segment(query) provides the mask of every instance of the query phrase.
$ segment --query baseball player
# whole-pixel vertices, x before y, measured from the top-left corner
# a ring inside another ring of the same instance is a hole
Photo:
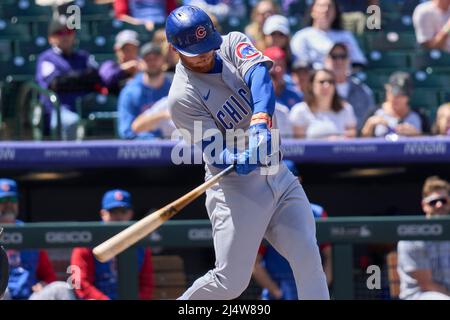
[[[281,163],[269,175],[265,169],[281,157],[272,143],[272,119],[275,107],[275,97],[269,73],[273,62],[256,49],[243,33],[232,32],[222,37],[216,30],[208,15],[200,8],[192,6],[182,6],[171,12],[166,21],[167,39],[180,58],[169,94],[168,101],[173,121],[188,142],[202,148],[207,179],[231,164],[235,164],[235,171],[224,178],[206,192],[206,208],[211,221],[216,259],[215,268],[196,280],[179,299],[233,299],[239,297],[249,284],[259,245],[264,237],[289,261],[293,269],[300,299],[330,299],[315,236],[315,224],[310,204],[297,178]],[[228,132],[248,132],[228,139]],[[230,146],[229,140],[237,140],[237,146]],[[194,132],[199,126],[203,135]],[[224,148],[211,148],[219,145]]]

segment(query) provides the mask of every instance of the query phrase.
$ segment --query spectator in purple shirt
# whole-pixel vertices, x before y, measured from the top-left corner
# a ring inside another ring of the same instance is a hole
[[[140,43],[139,41],[137,32],[130,30],[124,30],[116,35],[114,47],[117,60],[117,62],[112,60],[105,61],[101,66],[99,70],[99,73],[110,94],[118,95],[121,89],[125,86],[126,82],[130,79],[137,73],[139,64],[138,53]]]
[[[55,92],[59,99],[61,106],[61,120],[63,139],[71,139],[75,138],[79,117],[76,111],[76,99],[81,96],[90,92],[101,90],[101,80],[98,74],[97,65],[94,58],[88,52],[81,50],[75,50],[74,46],[76,35],[76,31],[67,27],[65,16],[60,16],[51,21],[48,31],[48,40],[52,47],[40,54],[37,61],[36,80],[41,87]],[[57,113],[48,97],[42,96],[41,101],[45,108],[45,134],[49,133],[50,128],[54,129],[57,125]]]

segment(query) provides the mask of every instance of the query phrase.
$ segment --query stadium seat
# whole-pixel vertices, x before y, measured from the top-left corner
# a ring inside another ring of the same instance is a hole
[[[419,70],[424,70],[428,72],[428,73],[433,72],[437,73],[440,72],[448,73],[450,70],[450,54],[444,52],[439,50],[433,50],[427,51],[424,50],[414,53],[412,63],[413,67]]]
[[[417,48],[416,38],[414,33],[407,32],[403,33],[393,31],[391,32],[368,32],[364,33],[366,41],[367,49],[371,51],[375,50],[384,51],[394,50],[399,51],[411,51]]]
[[[409,68],[409,56],[407,53],[393,52],[383,52],[376,50],[370,52],[367,56],[368,60],[368,69],[391,69],[396,70],[405,69]]]
[[[108,39],[102,36],[98,36],[89,40],[80,40],[79,43],[78,47],[81,49],[85,50],[92,54],[110,54],[114,53],[114,48],[113,50],[114,43],[112,39]]]
[[[98,22],[92,22],[92,34],[96,36],[101,36],[110,35],[112,39],[116,34],[123,30],[128,29],[136,31],[139,35],[139,39],[143,42],[149,41],[152,39],[153,33],[146,30],[144,26],[140,25],[139,26],[126,23],[119,20],[113,19],[113,20]]]
[[[31,41],[16,41],[14,46],[15,48],[15,53],[17,56],[21,56],[29,59],[29,57],[34,55],[36,59],[38,55],[50,47],[50,45],[49,45],[46,37],[44,37],[40,36],[35,38]]]
[[[52,10],[50,6],[40,6],[36,4],[34,0],[17,0],[12,3],[7,5],[2,5],[2,10],[1,10],[3,17],[9,19],[13,17],[19,17],[23,20],[30,21],[48,21],[50,16],[51,16]]]
[[[402,15],[399,19],[391,20],[392,21],[387,21],[382,24],[382,28],[384,32],[397,32],[401,34],[405,33],[409,33],[410,34],[414,33],[414,28],[413,24],[412,17],[411,15]]]
[[[13,54],[13,49],[12,42],[8,40],[0,40],[0,61],[3,62],[9,60]]]
[[[16,56],[11,59],[5,63],[3,63],[0,69],[0,81],[5,80],[7,82],[12,82],[29,80],[33,78],[35,73],[35,61],[31,61],[21,56]]]
[[[24,40],[28,40],[31,38],[30,35],[30,28],[28,24],[14,23],[7,20],[0,19],[0,39],[5,39],[12,40],[19,39]]]
[[[111,95],[106,96],[99,94],[92,93],[77,99],[77,111],[81,120],[80,125],[84,130],[83,137],[94,137],[115,138],[116,136],[117,103],[117,98]]]
[[[442,90],[450,88],[450,79],[448,75],[438,74],[433,73],[429,74],[420,70],[415,72],[413,76],[415,88],[433,88],[438,90]]]

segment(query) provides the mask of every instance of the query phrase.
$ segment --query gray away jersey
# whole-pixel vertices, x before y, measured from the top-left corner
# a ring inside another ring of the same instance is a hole
[[[243,34],[239,32],[232,32],[223,37],[223,41],[220,47],[216,52],[222,59],[223,63],[222,73],[213,74],[193,72],[178,63],[172,85],[168,96],[169,106],[173,121],[178,129],[185,129],[190,133],[190,137],[184,137],[187,142],[199,145],[204,137],[200,136],[194,136],[194,121],[200,121],[203,134],[209,129],[218,129],[225,136],[226,130],[242,129],[244,132],[248,129],[253,112],[253,101],[250,90],[244,80],[244,75],[255,64],[265,62],[270,69],[273,61],[266,57],[252,45],[249,39]],[[242,136],[237,139],[246,146],[248,141],[242,141]]]

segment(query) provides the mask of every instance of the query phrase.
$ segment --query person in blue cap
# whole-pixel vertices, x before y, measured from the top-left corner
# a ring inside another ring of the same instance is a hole
[[[6,248],[9,265],[9,278],[6,293],[3,299],[24,300],[73,300],[74,296],[72,291],[64,281],[56,281],[56,275],[46,251],[42,250],[29,249],[19,250]],[[25,224],[17,218],[19,210],[18,201],[19,194],[16,181],[4,178],[0,178],[0,224]]]
[[[287,260],[268,243],[260,245],[253,272],[253,277],[258,285],[262,287],[261,300],[297,300],[298,298],[295,280],[290,266]],[[331,248],[331,244],[322,244],[320,248],[324,270],[327,278],[327,283],[329,287],[332,281]],[[310,203],[314,218],[318,219],[327,217],[327,213],[320,205]],[[301,180],[298,169],[293,161],[289,160],[283,160],[290,171]]]
[[[92,300],[114,300],[119,298],[118,293],[118,285],[117,262],[116,257],[104,263],[97,261],[94,257],[91,248],[74,248],[71,259],[71,265],[79,266],[81,275],[79,288],[75,288],[75,293],[79,299]],[[105,193],[102,200],[102,207],[100,211],[100,215],[103,222],[122,222],[129,221],[133,218],[134,212],[130,192],[119,189],[114,189]],[[145,248],[139,247],[138,252],[139,286],[139,298],[142,300],[148,300],[152,299],[153,291],[153,273],[152,256],[150,248]]]

